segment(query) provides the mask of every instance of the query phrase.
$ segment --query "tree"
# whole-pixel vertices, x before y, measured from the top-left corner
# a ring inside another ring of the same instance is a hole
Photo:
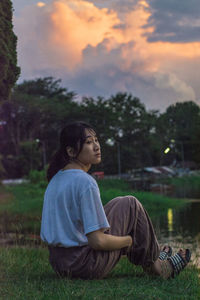
[[[130,94],[124,93],[118,93],[109,99],[108,100],[108,105],[111,111],[111,119],[112,123],[111,128],[111,135],[115,143],[115,153],[118,154],[118,161],[119,159],[119,152],[120,150],[121,171],[126,172],[129,170],[142,167],[145,165],[151,164],[151,156],[149,150],[149,132],[150,128],[148,128],[147,123],[147,113],[144,104],[143,105],[138,97],[134,97]]]
[[[68,120],[78,113],[79,109],[77,103],[73,101],[75,94],[64,89],[59,86],[59,81],[53,79],[45,78],[39,80],[40,84],[37,89],[36,79],[30,82],[26,81],[27,82],[18,85],[14,88],[10,100],[4,101],[1,106],[0,113],[0,118],[2,123],[2,127],[0,131],[0,147],[1,153],[5,155],[3,160],[6,170],[10,169],[11,165],[13,166],[12,171],[15,177],[22,176],[27,173],[27,169],[37,169],[42,168],[56,149],[58,142],[58,134],[60,130]],[[28,159],[28,155],[33,158]]]
[[[9,98],[11,89],[15,83],[20,73],[20,69],[17,65],[17,55],[16,50],[17,38],[13,32],[12,17],[12,4],[10,0],[1,0],[0,5],[0,68],[1,72],[0,81],[0,102]]]
[[[89,98],[84,98],[81,107],[81,111],[85,120],[92,124],[100,134],[100,140],[104,159],[103,160],[102,168],[108,173],[117,173],[119,170],[119,162],[121,167],[121,171],[125,172],[131,169],[152,164],[150,130],[154,126],[153,119],[155,117],[153,113],[147,113],[145,107],[138,98],[134,97],[130,94],[124,93],[118,93],[112,96],[108,100],[101,97],[97,97],[97,99]]]
[[[50,77],[39,78],[32,80],[26,80],[22,83],[17,85],[15,88],[15,92],[22,93],[20,94],[25,94],[35,96],[42,98],[53,98],[66,99],[70,100],[75,96],[75,92],[68,92],[66,88],[61,87],[61,79],[55,80],[53,77],[49,76]]]
[[[197,104],[192,101],[187,101],[185,102],[178,102],[174,104],[169,106],[166,111],[161,117],[162,120],[164,147],[171,145],[174,149],[173,155],[176,160],[180,162],[187,161],[196,161],[198,164],[200,161],[200,155],[199,157],[200,149],[200,108]]]

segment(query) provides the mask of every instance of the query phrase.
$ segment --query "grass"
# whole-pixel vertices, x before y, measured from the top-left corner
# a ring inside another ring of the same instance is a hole
[[[44,188],[41,188],[36,185],[32,184],[24,184],[16,186],[11,186],[5,189],[6,188],[1,187],[0,191],[2,199],[6,196],[7,201],[1,203],[0,210],[0,231],[6,232],[35,233],[39,233],[40,227],[42,206],[43,202]]]
[[[106,279],[100,280],[74,280],[59,278],[52,269],[48,261],[48,250],[43,244],[34,242],[30,243],[26,241],[25,245],[21,246],[17,243],[11,247],[0,247],[0,299],[11,300],[15,299],[26,300],[30,299],[35,300],[45,299],[74,300],[81,299],[85,300],[134,299],[138,300],[142,299],[169,300],[184,300],[189,299],[193,300],[200,299],[199,275],[199,270],[191,265],[184,270],[179,276],[172,280],[165,280],[155,277],[150,277],[143,272],[142,268],[131,265],[126,258],[123,257]],[[1,232],[35,233],[39,234],[41,213],[45,183],[41,185],[36,182],[7,188],[0,187],[0,228]],[[135,195],[143,204],[152,216],[166,212],[168,207],[177,207],[185,204],[184,201],[179,200],[144,192],[135,192],[130,189],[128,183],[117,180],[104,180],[99,182],[102,198],[104,204],[112,198],[129,194]]]
[[[184,300],[188,299],[192,300],[196,300],[200,299],[199,281],[198,274],[198,270],[191,266],[185,269],[179,276],[174,279],[165,280],[155,277],[150,277],[144,273],[140,267],[136,267],[130,264],[126,258],[122,258],[115,268],[106,279],[98,280],[74,280],[59,278],[52,270],[48,262],[48,253],[46,248],[24,248],[16,247],[14,248],[1,248],[0,255],[1,272],[0,279],[1,283],[0,290],[1,299],[10,300],[16,299],[25,300],[44,299],[75,300],[79,299],[86,300],[132,299],[140,299],[171,300]]]
[[[100,189],[102,201],[104,205],[110,200],[115,197],[122,196],[131,195],[136,197],[143,205],[148,212],[151,218],[154,218],[162,214],[166,214],[168,208],[179,208],[187,205],[187,201],[183,199],[179,199],[165,196],[149,192],[139,191],[133,191],[130,187],[129,183],[118,179],[108,179],[104,180],[99,180],[98,184]]]
[[[1,200],[0,213],[0,231],[7,232],[30,233],[39,234],[44,193],[46,186],[45,184],[35,183],[28,183],[19,185],[7,187],[8,188],[0,187],[0,193],[4,201]],[[170,198],[160,195],[147,192],[136,192],[132,190],[127,182],[118,179],[112,180],[100,180],[98,183],[100,188],[102,201],[104,205],[110,200],[118,196],[132,195],[139,199],[149,213],[152,219],[161,214],[166,214],[167,209],[180,207],[186,205],[184,200]]]
[[[165,179],[164,182],[173,186],[174,188],[174,194],[176,197],[187,198],[195,198],[199,199],[200,197],[200,176],[198,175],[186,175],[188,176],[177,177],[173,177]]]

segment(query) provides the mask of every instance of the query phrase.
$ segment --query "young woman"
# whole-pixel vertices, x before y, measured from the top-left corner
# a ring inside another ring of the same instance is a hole
[[[60,137],[60,148],[54,156],[47,173],[49,183],[45,193],[42,217],[41,232],[41,239],[49,245],[50,262],[54,270],[58,273],[63,276],[75,277],[89,279],[105,277],[113,268],[120,259],[122,255],[126,255],[130,262],[136,265],[141,265],[145,271],[162,276],[164,278],[168,278],[177,274],[186,266],[190,259],[190,251],[180,249],[176,255],[171,256],[171,248],[166,246],[161,252],[149,216],[139,201],[134,196],[118,197],[113,199],[103,207],[97,183],[87,172],[93,164],[97,164],[101,162],[101,151],[99,141],[93,128],[89,125],[83,122],[74,122],[66,126],[62,131]]]

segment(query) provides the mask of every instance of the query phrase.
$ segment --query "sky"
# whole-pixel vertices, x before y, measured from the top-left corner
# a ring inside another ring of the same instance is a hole
[[[174,103],[192,100],[200,106],[200,0],[194,0],[79,0],[46,0],[42,1],[30,0],[13,0],[14,13],[13,18],[14,30],[18,38],[18,64],[21,68],[21,74],[19,81],[34,79],[41,77],[52,76],[56,79],[62,79],[62,85],[70,91],[76,92],[80,98],[84,96],[94,97],[101,96],[106,98],[119,92],[126,92],[138,97],[148,110],[156,110],[163,111]]]

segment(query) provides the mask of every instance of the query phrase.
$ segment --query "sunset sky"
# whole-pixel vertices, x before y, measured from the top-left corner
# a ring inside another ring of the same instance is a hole
[[[200,105],[200,0],[194,0],[73,0],[46,0],[42,1],[30,0],[13,0],[14,14],[14,30],[18,38],[18,63],[21,68],[21,75],[19,81],[48,76],[52,76],[56,79],[62,79],[62,85],[71,91],[75,91],[79,96],[103,96],[107,97],[118,92],[129,92],[140,99],[148,109],[156,109],[163,111],[174,102],[192,100]]]

